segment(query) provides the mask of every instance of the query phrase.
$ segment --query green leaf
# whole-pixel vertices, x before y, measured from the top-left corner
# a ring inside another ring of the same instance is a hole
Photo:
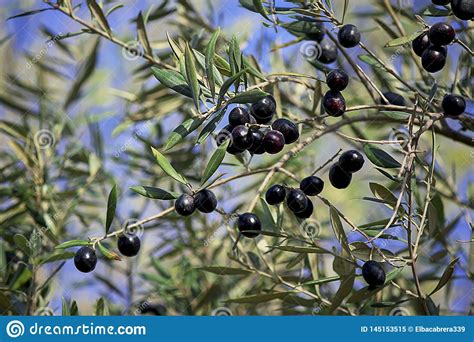
[[[276,299],[280,299],[289,295],[293,293],[297,293],[294,291],[289,291],[287,292],[279,292],[263,294],[253,295],[232,299],[226,300],[225,303],[261,303],[270,301]]]
[[[359,55],[358,58],[362,61],[368,64],[377,68],[384,69],[383,65],[370,55]]]
[[[117,186],[115,183],[109,194],[108,199],[106,216],[105,233],[106,234],[108,234],[110,228],[115,215],[116,208],[117,204],[117,198],[118,194],[117,191]]]
[[[62,316],[68,316],[72,315],[70,313],[69,306],[66,299],[63,296],[61,300],[62,304]]]
[[[137,27],[138,39],[140,43],[143,47],[145,51],[148,55],[152,56],[152,50],[148,37],[145,26],[145,23],[142,14],[141,10],[137,17]]]
[[[29,256],[31,255],[31,250],[29,241],[26,238],[26,237],[20,234],[15,234],[13,238],[14,241],[16,246],[26,255]]]
[[[114,260],[120,261],[121,259],[121,257],[116,253],[108,249],[99,242],[98,241],[97,246],[99,250],[105,257],[109,259]]]
[[[222,162],[226,154],[226,151],[228,146],[230,142],[230,139],[228,139],[218,147],[211,157],[205,168],[203,175],[201,179],[201,185],[203,185],[215,172]]]
[[[443,273],[438,283],[431,293],[428,296],[432,295],[438,291],[448,283],[452,276],[454,272],[454,268],[459,259],[459,257],[458,257],[453,260],[452,260]]]
[[[396,196],[388,189],[384,186],[380,184],[372,182],[369,182],[369,187],[374,195],[376,197],[383,200],[384,201],[393,208],[396,204],[398,200]]]
[[[111,37],[112,37],[111,32],[111,30],[106,18],[102,11],[101,7],[97,4],[95,0],[88,0],[87,3],[89,8],[92,15],[97,21],[98,22],[100,27]]]
[[[164,146],[164,149],[167,150],[172,148],[184,138],[198,128],[204,121],[204,119],[190,118],[181,123],[177,128],[176,127],[173,131],[169,136]]]
[[[319,254],[324,253],[328,253],[325,250],[317,247],[310,247],[290,246],[269,246],[270,248],[289,252],[300,253],[317,253]]]
[[[207,266],[203,267],[199,267],[198,269],[218,275],[244,275],[251,274],[252,272],[248,270],[236,268],[221,266]]]
[[[404,112],[396,111],[380,111],[380,113],[390,118],[398,120],[407,120],[411,115],[412,114]]]
[[[417,31],[409,35],[397,38],[390,41],[385,44],[385,47],[394,47],[407,44],[417,38],[423,31]]]
[[[364,144],[363,149],[364,152],[368,158],[374,165],[385,168],[397,168],[401,167],[400,163],[392,157],[386,152],[374,145],[370,144]]]
[[[243,104],[252,103],[256,102],[265,97],[269,95],[269,94],[259,89],[253,89],[248,91],[242,92],[238,94],[229,100],[229,103],[236,103]]]
[[[258,12],[259,13],[266,19],[270,21],[272,20],[268,17],[266,8],[264,6],[262,0],[252,0],[253,4],[253,5]]]
[[[351,255],[351,251],[349,247],[348,241],[341,221],[339,215],[337,211],[334,207],[330,206],[330,221],[334,232],[336,237],[340,243],[345,252],[350,256]]]
[[[192,95],[196,109],[199,111],[199,106],[200,88],[197,76],[197,73],[195,63],[195,58],[189,46],[190,45],[186,45],[185,50],[185,57],[186,77],[191,90]]]
[[[177,181],[183,184],[188,184],[188,182],[185,177],[180,174],[174,169],[170,163],[163,154],[162,154],[157,150],[155,148],[151,147],[152,152],[158,164],[163,171],[171,177]]]
[[[59,253],[53,254],[47,257],[43,260],[42,259],[41,264],[44,264],[53,262],[61,260],[67,260],[72,258],[76,255],[75,254],[74,252],[61,252],[63,253]]]
[[[46,8],[35,10],[24,12],[7,18],[7,21],[11,19],[27,16],[32,15],[46,11],[52,10],[55,8],[48,8],[50,7]]]
[[[226,80],[222,86],[221,86],[218,97],[217,105],[220,106],[220,105],[224,99],[224,97],[231,85],[239,79],[248,69],[243,69],[232,76]],[[236,88],[237,89],[238,85]]]
[[[95,313],[96,316],[105,316],[109,315],[109,310],[105,301],[103,297],[101,297],[97,302],[96,304]]]
[[[216,97],[215,96],[215,90],[214,67],[214,59],[216,43],[220,33],[220,28],[216,28],[218,29],[213,33],[206,49],[205,62],[205,66],[207,78],[209,83],[209,87],[211,91],[212,98]]]
[[[146,186],[134,186],[129,188],[131,189],[131,190],[145,197],[147,197],[153,199],[168,200],[172,200],[177,198],[181,195],[178,193],[169,191],[154,187]]]
[[[192,92],[187,83],[185,78],[178,72],[173,70],[169,70],[159,69],[155,67],[151,67],[152,73],[160,82],[162,84],[178,93],[191,98],[193,97]]]
[[[60,244],[55,247],[57,249],[64,249],[72,247],[81,246],[87,246],[91,244],[90,241],[82,240],[71,240]]]
[[[214,117],[207,123],[201,131],[197,139],[197,144],[200,144],[205,141],[210,134],[214,131],[219,123],[222,119],[224,115],[224,108],[222,108],[222,109],[218,111]]]

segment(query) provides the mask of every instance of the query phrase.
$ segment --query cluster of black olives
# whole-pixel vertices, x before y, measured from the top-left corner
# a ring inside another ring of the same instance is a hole
[[[276,205],[286,201],[287,206],[298,218],[305,219],[309,218],[313,214],[314,207],[312,202],[308,196],[315,196],[322,192],[324,185],[324,181],[318,177],[314,176],[310,176],[303,179],[300,183],[299,189],[291,189],[279,184],[276,184],[270,187],[267,191],[265,197],[266,202],[270,205]]]
[[[348,187],[352,179],[352,174],[358,171],[363,167],[364,161],[362,154],[355,150],[350,150],[343,153],[340,157],[337,163],[333,164],[330,168],[329,173],[329,179],[331,183],[335,188],[339,189],[343,189]]]
[[[204,189],[193,195],[195,196],[185,193],[178,197],[175,202],[175,210],[179,215],[184,216],[189,216],[193,214],[196,209],[203,213],[211,213],[216,209],[217,205],[217,199],[214,193],[208,189]]]
[[[269,95],[251,105],[250,111],[243,107],[237,107],[231,110],[229,114],[229,124],[224,127],[217,135],[216,140],[218,145],[220,145],[230,138],[230,143],[226,151],[232,154],[242,153],[246,150],[253,154],[262,154],[266,152],[270,154],[275,154],[279,152],[283,149],[285,144],[290,144],[299,139],[299,133],[297,125],[291,121],[286,119],[277,119],[271,125],[271,129],[263,128],[257,125],[265,125],[271,122],[276,111],[276,103],[273,96]],[[265,134],[263,130],[267,130]]]
[[[336,117],[343,115],[346,109],[346,104],[345,99],[341,93],[341,91],[345,89],[348,86],[349,80],[347,73],[339,69],[335,69],[328,73],[326,77],[326,82],[330,90],[326,92],[323,99],[323,103],[326,113],[331,116]]]
[[[453,13],[458,19],[465,20],[470,20],[474,19],[474,2],[471,0],[432,0],[432,4],[444,6],[451,4],[451,9]]]
[[[447,45],[453,42],[456,35],[454,28],[450,25],[446,23],[436,23],[426,32],[423,33],[414,40],[413,39],[412,46],[413,50],[417,55],[421,57],[422,65],[425,70],[431,73],[434,73],[442,70],[446,63],[447,53],[448,52]]]
[[[327,39],[324,39],[325,34],[324,29],[324,24],[320,22],[315,22],[315,26],[314,33],[307,33],[306,36],[307,39],[317,41],[319,48],[319,53],[317,57],[318,61],[324,64],[330,64],[336,61],[338,53],[336,45],[331,41]]]
[[[74,263],[77,270],[84,273],[88,273],[94,270],[97,264],[97,257],[95,251],[92,247],[88,246],[82,246],[76,253],[74,257]],[[120,235],[117,241],[117,248],[121,254],[127,257],[132,257],[137,255],[140,249],[141,244],[140,240],[138,236],[134,234],[126,233],[127,234]]]

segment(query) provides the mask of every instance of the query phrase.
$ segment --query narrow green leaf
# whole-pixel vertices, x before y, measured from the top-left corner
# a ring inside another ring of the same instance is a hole
[[[55,8],[44,8],[42,9],[34,10],[21,13],[7,18],[7,21],[11,19],[27,16],[32,15],[46,11],[52,10]]]
[[[269,246],[270,248],[289,252],[298,253],[318,253],[318,254],[322,253],[326,253],[328,252],[323,249],[315,247],[310,247],[290,246]]]
[[[385,168],[397,168],[401,167],[400,163],[392,157],[386,152],[374,145],[370,144],[364,144],[363,149],[364,152],[368,158],[374,165]]]
[[[60,244],[55,247],[57,249],[64,249],[72,247],[81,246],[87,246],[91,244],[89,241],[85,240],[71,240]]]
[[[41,264],[44,264],[62,260],[67,260],[72,258],[76,255],[75,254],[74,252],[64,252],[60,253],[56,253],[51,255],[47,257],[43,260],[42,259]]]
[[[63,296],[61,300],[62,304],[62,316],[69,316],[71,315],[67,301]]]
[[[172,192],[158,188],[154,187],[146,186],[134,186],[129,189],[145,197],[151,198],[153,199],[168,200],[172,200],[178,198],[180,194],[175,192]]]
[[[259,100],[269,95],[269,94],[259,89],[253,89],[251,90],[239,93],[229,100],[229,103],[235,103],[244,104],[257,102]]]
[[[138,39],[140,43],[143,47],[145,51],[148,55],[152,56],[152,50],[148,37],[146,30],[145,23],[142,14],[141,10],[137,17],[137,27]]]
[[[215,115],[204,127],[201,131],[197,139],[197,144],[200,144],[207,139],[207,138],[216,128],[219,123],[222,119],[224,115],[224,109],[226,108],[221,108]]]
[[[266,19],[270,21],[272,20],[268,17],[266,8],[264,6],[262,0],[252,0],[253,4],[253,5],[258,12],[259,13]]]
[[[188,97],[193,97],[192,92],[187,83],[185,78],[178,72],[173,70],[169,70],[159,69],[155,67],[151,67],[152,73],[164,86],[173,90],[178,93]]]
[[[206,49],[205,60],[205,65],[206,73],[212,97],[213,99],[215,96],[215,90],[214,67],[214,59],[216,43],[220,33],[220,28],[216,28],[218,29],[213,33]]]
[[[453,260],[452,260],[443,273],[438,283],[431,293],[427,296],[430,296],[437,292],[441,289],[448,283],[452,276],[454,272],[454,268],[459,259],[459,257],[458,257]]]
[[[252,272],[248,270],[236,268],[221,266],[207,266],[203,267],[199,267],[198,269],[218,275],[244,275],[251,274]]]
[[[189,46],[190,45],[186,45],[185,52],[185,57],[186,77],[191,90],[192,95],[196,109],[199,111],[199,106],[200,88],[197,76],[197,73],[195,63],[195,59]]]
[[[199,127],[204,121],[204,119],[196,118],[190,118],[186,120],[173,130],[173,131],[169,136],[164,146],[164,150],[169,150],[181,141],[185,137],[191,133]]]
[[[100,27],[111,37],[112,37],[111,32],[111,30],[106,18],[101,8],[96,2],[95,0],[88,0],[87,3],[89,8],[92,15],[97,21],[98,22]]]
[[[279,299],[287,296],[290,294],[295,293],[295,291],[289,291],[287,292],[281,292],[262,294],[246,296],[244,297],[226,300],[225,303],[261,303],[270,301],[275,299]]]
[[[335,235],[342,247],[349,256],[351,255],[351,251],[349,247],[348,241],[341,221],[339,215],[337,211],[334,207],[330,207],[330,221]]]
[[[218,147],[212,155],[208,163],[207,164],[202,177],[201,180],[201,185],[203,185],[215,172],[222,162],[226,154],[226,151],[228,146],[230,142],[230,139],[228,139]]]
[[[396,111],[380,111],[380,113],[390,118],[398,120],[407,120],[411,115],[412,114],[404,112]]]
[[[423,31],[417,31],[409,35],[397,38],[390,41],[385,44],[385,47],[394,47],[407,44],[408,43],[409,43],[418,37]]]
[[[389,205],[394,208],[397,202],[397,197],[388,189],[384,186],[380,184],[373,182],[369,182],[369,187],[374,195],[376,197],[383,200],[384,201]]]
[[[163,171],[171,177],[179,182],[183,184],[187,184],[188,182],[185,177],[178,173],[173,167],[163,154],[162,154],[157,150],[155,148],[151,147],[152,152],[158,164]]]
[[[26,237],[20,234],[15,234],[13,238],[15,244],[25,255],[30,256],[32,252],[31,250],[29,241],[26,238]]]
[[[224,98],[225,95],[233,83],[234,83],[240,79],[240,77],[249,69],[243,69],[227,79],[221,87],[219,92],[217,104],[219,107],[222,102],[223,102]]]
[[[117,203],[117,198],[118,194],[117,191],[117,186],[115,183],[114,185],[110,192],[108,197],[107,208],[106,217],[105,234],[108,234],[110,228],[115,214]]]
[[[368,64],[377,68],[384,69],[383,65],[376,60],[376,59],[369,55],[359,55],[358,58],[362,61]]]
[[[99,242],[98,241],[97,246],[99,250],[105,257],[109,259],[114,260],[120,261],[121,259],[121,257],[116,253],[108,249]]]

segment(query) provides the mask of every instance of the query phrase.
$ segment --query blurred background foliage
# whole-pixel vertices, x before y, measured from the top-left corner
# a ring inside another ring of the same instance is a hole
[[[137,257],[120,261],[107,260],[102,256],[94,273],[78,274],[71,261],[72,251],[54,249],[60,242],[104,235],[107,195],[115,182],[120,188],[117,213],[111,231],[121,229],[124,224],[156,215],[172,206],[172,202],[143,198],[129,190],[129,186],[146,185],[183,193],[183,188],[158,167],[149,146],[162,150],[172,130],[187,119],[197,117],[193,100],[171,91],[152,76],[151,67],[179,66],[170,46],[170,39],[182,47],[186,41],[197,52],[205,53],[210,38],[219,26],[221,30],[215,52],[225,58],[228,44],[234,35],[247,61],[266,76],[290,72],[308,75],[310,87],[302,83],[275,82],[264,88],[278,99],[278,116],[310,121],[321,114],[318,98],[325,86],[311,78],[324,79],[324,66],[307,60],[305,40],[280,27],[285,23],[299,20],[306,15],[285,9],[304,7],[302,3],[276,2],[280,13],[268,15],[256,8],[258,1],[99,1],[95,6],[85,1],[73,1],[75,20],[49,4],[36,1],[4,2],[0,8],[0,78],[0,309],[3,314],[106,314],[207,315],[223,311],[243,315],[324,314],[388,314],[401,307],[411,314],[424,313],[424,304],[417,300],[410,267],[399,268],[388,265],[387,270],[400,270],[392,284],[365,300],[342,303],[336,310],[327,310],[341,284],[335,255],[342,249],[331,227],[328,206],[316,199],[314,216],[307,222],[299,222],[284,210],[271,211],[260,201],[256,209],[267,231],[285,231],[325,247],[329,252],[320,254],[274,250],[264,256],[273,262],[275,274],[268,273],[259,250],[282,239],[268,236],[258,240],[259,248],[250,240],[241,240],[239,250],[232,250],[236,234],[233,222],[220,214],[196,214],[186,220],[172,213],[141,225],[142,249]],[[426,299],[431,314],[469,314],[474,304],[472,235],[473,181],[472,119],[473,107],[470,101],[464,120],[443,119],[436,136],[435,186],[430,207],[430,231],[422,238],[417,265],[423,291],[430,294],[453,259],[454,270],[440,290]],[[457,22],[447,11],[436,12],[428,1],[326,1],[340,20],[358,25],[366,45],[423,94],[429,94],[436,79],[435,104],[445,92],[454,91],[472,100],[472,58],[458,46],[451,46],[447,67],[434,77],[419,71],[408,47],[383,48],[385,43],[399,36],[397,24],[408,34],[421,29],[413,14],[421,14],[428,23],[444,20],[452,21],[463,40],[473,48],[472,22]],[[327,186],[323,196],[358,226],[380,231],[391,213],[388,207],[363,198],[374,198],[368,182],[383,184],[398,196],[399,184],[388,179],[368,162],[344,192]],[[301,179],[332,157],[340,149],[362,149],[362,144],[333,133],[322,136],[289,161],[284,168]],[[198,180],[215,146],[212,137],[197,146],[198,129],[164,153],[176,169],[191,181]],[[265,174],[259,174],[224,184],[215,189],[221,209],[228,213],[242,210],[252,199]],[[406,121],[372,120],[342,127],[338,133],[373,140],[391,140],[406,129]],[[348,52],[381,89],[402,93],[410,104],[416,99],[403,84],[383,71],[356,58],[364,52],[357,48]],[[282,155],[249,159],[228,155],[217,172],[225,177],[273,165]],[[418,149],[424,152],[413,190],[418,214],[425,204],[425,179],[433,150],[430,132],[422,136]],[[348,107],[373,103],[365,88],[340,52],[336,64],[351,73],[351,84],[344,94]],[[377,246],[402,259],[407,256],[406,230],[395,224]],[[298,186],[288,175],[278,173],[272,181]],[[356,247],[360,237],[344,224],[349,243]],[[404,152],[398,145],[384,149],[400,161]],[[357,275],[353,292],[365,286]],[[254,75],[248,75],[251,86],[262,82]],[[365,247],[359,245],[363,261],[368,258]],[[115,237],[104,243],[115,250]],[[308,225],[317,235],[305,236]],[[12,19],[7,18],[35,10],[41,10]],[[314,128],[303,125],[303,136]],[[327,166],[319,173],[327,181]],[[92,27],[110,35],[101,37]],[[396,24],[387,6],[395,12]],[[332,125],[340,119],[327,119]],[[212,269],[216,265],[230,268]]]

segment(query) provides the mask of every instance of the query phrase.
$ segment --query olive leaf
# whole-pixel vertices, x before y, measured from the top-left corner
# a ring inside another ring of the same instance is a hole
[[[459,261],[459,257],[458,257],[453,260],[452,260],[443,273],[438,283],[434,289],[432,290],[428,296],[430,296],[437,292],[447,284],[451,278],[454,272],[454,268],[456,263]]]
[[[269,94],[259,89],[253,89],[248,91],[242,92],[236,95],[229,100],[228,103],[236,103],[243,104],[252,103],[256,102],[269,95]]]
[[[397,168],[401,167],[401,164],[386,152],[376,146],[372,144],[363,144],[363,150],[368,158],[374,165],[385,168]]]
[[[26,238],[26,237],[20,234],[15,234],[13,237],[15,244],[24,254],[28,256],[32,254],[29,241]]]
[[[223,302],[227,303],[259,303],[266,302],[277,299],[280,299],[289,295],[289,294],[296,293],[295,291],[289,291],[285,292],[279,292],[263,294],[253,295],[238,298],[230,299],[229,299]]]
[[[140,43],[143,47],[145,51],[148,55],[152,56],[152,50],[148,37],[145,26],[145,23],[142,14],[141,10],[137,17],[137,27],[138,39]]]
[[[158,188],[154,187],[146,186],[133,186],[129,188],[135,192],[145,197],[154,199],[167,200],[172,200],[178,198],[180,194],[175,192],[173,192]]]
[[[345,252],[350,256],[352,255],[351,252],[348,242],[347,237],[343,228],[343,226],[339,216],[339,214],[335,208],[331,206],[330,209],[330,221],[335,235]]]
[[[185,59],[186,77],[191,90],[192,96],[196,109],[199,110],[199,106],[200,88],[198,79],[197,74],[195,62],[195,58],[188,44],[185,48],[185,53],[184,55]]]
[[[58,249],[64,249],[72,247],[81,246],[87,246],[91,244],[90,241],[84,240],[72,240],[61,243],[61,244],[56,246],[55,248]]]
[[[75,254],[74,252],[60,252],[62,253],[58,253],[52,254],[41,261],[41,264],[44,264],[62,260],[67,260],[72,258],[76,255]]]
[[[151,147],[152,152],[158,164],[163,171],[171,177],[177,181],[183,184],[188,184],[188,182],[184,176],[177,172],[163,154],[162,154],[157,150],[155,148]]]
[[[417,38],[423,31],[417,31],[409,35],[397,38],[390,41],[385,44],[385,47],[394,47],[407,44]]]
[[[169,136],[164,146],[164,150],[169,150],[181,141],[185,137],[191,133],[199,127],[204,121],[204,119],[198,118],[190,118],[186,120],[173,130],[173,131]]]
[[[201,270],[215,274],[220,275],[245,275],[250,274],[253,272],[248,270],[242,269],[223,266],[206,266],[204,267],[200,267],[197,269]]]
[[[178,72],[173,70],[169,70],[161,69],[155,67],[151,67],[152,73],[164,86],[173,90],[178,93],[191,98],[193,97],[192,92],[185,79],[183,75]]]
[[[115,184],[111,190],[108,197],[107,207],[106,218],[105,230],[105,234],[108,234],[109,231],[113,220],[114,219],[117,203],[117,198],[118,194],[117,185]]]
[[[207,164],[202,177],[201,180],[201,185],[203,185],[215,172],[222,162],[225,156],[228,145],[229,147],[230,139],[228,139],[222,143],[215,151],[212,155],[208,163]]]
[[[241,76],[249,69],[243,69],[235,74],[231,77],[227,79],[221,87],[219,92],[217,104],[219,107],[220,105],[224,99],[224,97],[228,90],[232,84],[240,79],[240,75]],[[236,90],[238,86],[239,85],[236,85]]]
[[[97,21],[102,29],[111,37],[111,30],[106,18],[101,8],[97,3],[95,0],[87,0],[87,3],[89,8],[92,15]]]
[[[99,242],[97,244],[98,250],[108,259],[114,260],[121,261],[121,257],[116,253],[108,249]]]
[[[377,60],[371,56],[369,55],[358,55],[358,58],[365,63],[366,63],[376,68],[383,69],[384,69],[383,65]]]
[[[211,92],[212,98],[216,97],[215,96],[215,90],[214,67],[214,60],[216,43],[220,33],[220,28],[216,28],[218,29],[212,35],[207,47],[205,57],[205,64],[206,74]]]

